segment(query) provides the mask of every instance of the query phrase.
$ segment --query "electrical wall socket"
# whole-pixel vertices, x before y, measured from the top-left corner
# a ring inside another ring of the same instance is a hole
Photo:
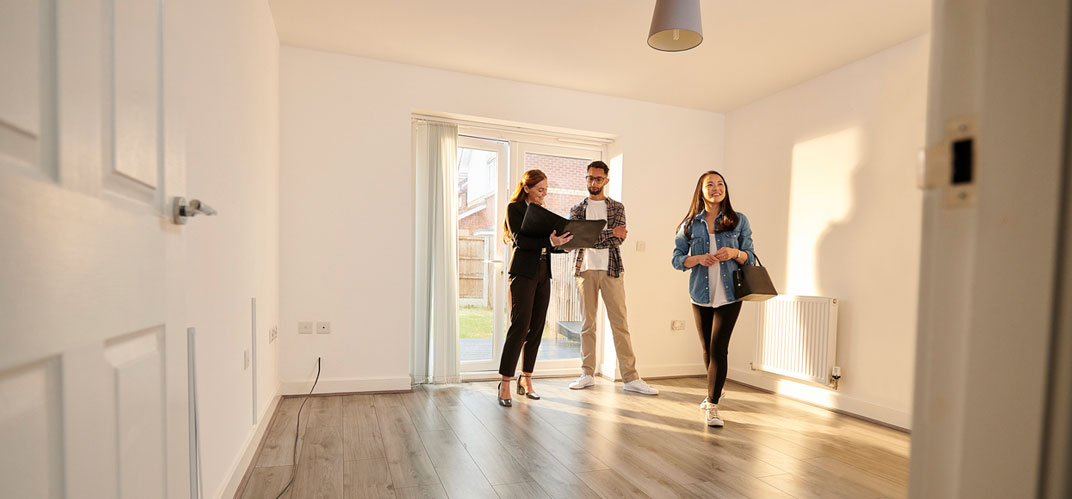
[[[269,331],[269,343],[274,342],[276,339],[278,335],[278,327],[276,326],[272,326]]]
[[[250,352],[247,348],[243,353],[243,370],[247,370],[250,366]]]
[[[316,330],[317,334],[331,334],[331,323],[327,321],[318,321],[316,324]]]
[[[685,328],[685,320],[671,320],[671,331],[683,331]]]
[[[644,241],[640,240],[639,239],[636,243],[636,251],[639,252],[644,252],[646,248],[646,245]]]
[[[300,321],[298,324],[298,330],[299,334],[313,334],[314,330],[314,323],[311,321]]]

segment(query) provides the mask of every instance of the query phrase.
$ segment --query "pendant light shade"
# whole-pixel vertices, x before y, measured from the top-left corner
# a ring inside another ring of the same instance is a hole
[[[674,52],[687,50],[698,46],[703,40],[699,0],[656,0],[648,40],[648,45],[657,50]]]

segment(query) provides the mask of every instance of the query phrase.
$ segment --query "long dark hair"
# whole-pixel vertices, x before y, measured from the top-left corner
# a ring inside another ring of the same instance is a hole
[[[515,191],[509,200],[509,203],[520,201],[527,201],[528,194],[523,187],[533,188],[548,177],[540,169],[532,169],[525,171],[520,180]],[[509,226],[504,218],[504,242],[510,242],[510,235]]]
[[[721,203],[721,210],[723,217],[721,221],[716,227],[716,233],[732,230],[736,227],[739,221],[739,217],[732,207],[728,185],[723,176],[716,171],[711,170],[702,174],[698,179],[692,200],[687,214],[678,227],[684,227],[684,233],[688,239],[692,239],[691,228],[691,222],[697,215],[705,210],[705,203],[702,194],[702,189],[705,177],[712,175],[717,175],[723,180],[725,192],[724,200]]]

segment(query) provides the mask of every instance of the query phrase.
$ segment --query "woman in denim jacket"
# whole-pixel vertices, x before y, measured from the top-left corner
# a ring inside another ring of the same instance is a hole
[[[718,403],[724,387],[727,374],[728,343],[742,305],[735,296],[732,275],[739,267],[754,262],[754,249],[751,230],[747,217],[733,210],[725,181],[720,173],[709,171],[702,174],[697,183],[688,213],[679,226],[675,239],[672,263],[674,268],[682,271],[691,270],[689,288],[695,320],[700,337],[707,374],[708,397],[700,404],[704,411],[707,426],[722,427],[723,422],[718,413]]]

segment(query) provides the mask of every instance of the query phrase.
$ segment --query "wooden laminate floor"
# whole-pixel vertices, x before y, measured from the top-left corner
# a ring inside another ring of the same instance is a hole
[[[890,498],[907,496],[909,438],[908,434],[731,383],[720,406],[725,428],[707,428],[698,405],[705,395],[705,382],[701,377],[649,381],[662,391],[656,398],[623,392],[620,385],[597,379],[597,385],[577,392],[566,388],[570,379],[537,379],[534,386],[544,399],[536,402],[515,396],[512,409],[497,406],[495,382],[419,386],[411,393],[311,397],[302,413],[297,467],[292,462],[296,416],[302,398],[283,398],[237,498],[274,498],[295,472],[295,483],[284,497],[301,498],[617,498],[621,497],[814,498]]]

